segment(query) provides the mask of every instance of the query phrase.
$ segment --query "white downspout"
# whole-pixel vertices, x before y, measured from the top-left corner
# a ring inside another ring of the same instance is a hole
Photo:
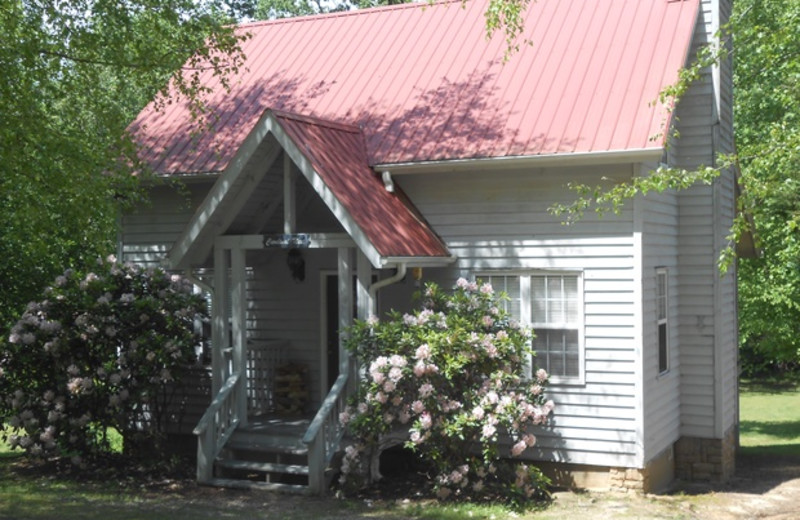
[[[397,273],[390,277],[376,282],[369,287],[369,293],[371,309],[370,314],[375,315],[377,311],[376,306],[376,295],[379,290],[385,287],[401,281],[406,275],[407,271],[407,263],[399,263],[397,269]]]

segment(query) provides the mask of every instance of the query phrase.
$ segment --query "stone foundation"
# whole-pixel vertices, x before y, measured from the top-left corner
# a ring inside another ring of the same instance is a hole
[[[645,468],[635,468],[594,466],[558,463],[536,463],[539,468],[551,479],[554,485],[561,488],[595,490],[610,490],[624,492],[645,493],[660,492],[666,490],[675,478],[673,451],[670,447],[650,461]]]
[[[737,429],[734,425],[721,439],[683,437],[675,443],[675,466],[676,476],[682,480],[691,481],[725,482],[733,476],[735,468],[735,457],[737,441]]]

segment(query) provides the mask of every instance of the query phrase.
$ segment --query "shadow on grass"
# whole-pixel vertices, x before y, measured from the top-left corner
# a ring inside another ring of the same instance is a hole
[[[800,374],[789,373],[787,374],[774,375],[744,379],[740,380],[740,391],[745,392],[772,394],[777,394],[795,391],[800,391]]]
[[[744,437],[752,435],[760,435],[772,437],[778,439],[796,439],[800,440],[800,420],[796,421],[752,421],[744,420],[740,422],[740,435]],[[795,454],[800,455],[800,448]]]

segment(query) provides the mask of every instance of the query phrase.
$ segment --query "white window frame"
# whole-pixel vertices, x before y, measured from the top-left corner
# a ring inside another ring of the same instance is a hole
[[[498,270],[496,271],[482,271],[475,274],[476,279],[487,281],[491,278],[510,277],[515,277],[519,280],[520,316],[511,316],[524,326],[533,328],[535,335],[537,325],[556,325],[542,322],[538,323],[532,321],[531,278],[547,276],[567,276],[576,278],[577,294],[576,294],[578,310],[577,323],[562,328],[577,329],[578,336],[579,372],[577,376],[566,376],[550,374],[550,385],[585,385],[585,322],[584,273],[580,270]],[[532,377],[531,371],[532,361],[529,357],[526,361],[526,376]],[[495,290],[499,292],[503,289],[495,286]]]
[[[670,298],[669,297],[669,270],[665,267],[658,267],[655,271],[655,307],[656,327],[657,371],[659,376],[667,374],[670,370],[670,356],[671,352],[669,336],[670,336],[669,315]],[[664,342],[663,353],[664,357],[663,361],[664,369],[662,369],[662,355],[661,332],[662,325],[664,329]],[[663,284],[660,282],[663,276]],[[660,289],[663,287],[663,295]]]

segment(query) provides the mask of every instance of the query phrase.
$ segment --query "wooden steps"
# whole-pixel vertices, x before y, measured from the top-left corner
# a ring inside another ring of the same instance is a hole
[[[288,493],[310,494],[308,448],[301,440],[309,424],[307,419],[284,419],[272,418],[251,418],[247,425],[236,429],[215,462],[215,477],[207,484],[217,486],[244,489],[256,489],[276,491]]]
[[[295,494],[310,495],[310,488],[306,485],[298,485],[279,483],[262,482],[236,479],[220,478],[214,478],[207,484],[213,486],[240,489],[252,489],[274,491]]]

